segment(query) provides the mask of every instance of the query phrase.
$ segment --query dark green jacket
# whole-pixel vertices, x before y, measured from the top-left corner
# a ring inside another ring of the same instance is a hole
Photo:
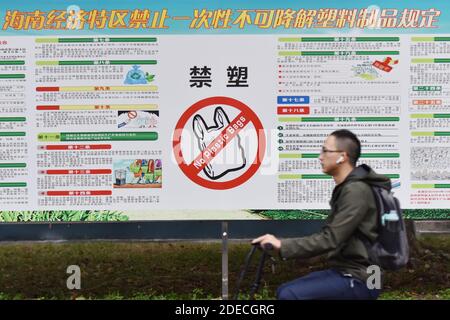
[[[367,251],[357,232],[363,233],[371,242],[377,238],[377,214],[375,200],[369,185],[377,185],[390,190],[391,186],[390,179],[385,176],[377,174],[367,165],[361,165],[354,169],[343,182],[334,188],[330,203],[331,211],[322,230],[315,234],[301,238],[285,239],[281,241],[280,255],[283,259],[292,258],[307,258],[327,253],[330,267],[351,275],[364,281],[368,278],[367,267],[371,265],[368,259]]]

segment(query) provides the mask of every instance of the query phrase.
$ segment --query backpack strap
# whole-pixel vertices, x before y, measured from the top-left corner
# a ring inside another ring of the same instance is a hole
[[[379,211],[381,213],[387,212],[389,209],[389,211],[393,209],[397,210],[397,205],[394,198],[393,194],[389,191],[383,188],[374,186],[371,188],[376,191],[378,193],[379,199],[383,204],[383,210]]]

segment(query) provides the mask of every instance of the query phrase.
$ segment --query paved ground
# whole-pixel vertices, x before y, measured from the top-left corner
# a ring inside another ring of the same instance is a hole
[[[444,220],[442,221],[415,221],[415,225],[416,231],[419,235],[426,234],[450,234],[450,221],[448,220]]]

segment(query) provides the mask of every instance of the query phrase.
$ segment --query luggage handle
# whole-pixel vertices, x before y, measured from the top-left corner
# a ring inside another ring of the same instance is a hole
[[[258,264],[258,268],[257,268],[255,280],[251,286],[250,291],[250,300],[254,300],[255,293],[256,293],[261,283],[264,265],[268,255],[269,257],[268,251],[274,250],[272,244],[268,243],[269,244],[264,245],[263,252]],[[249,253],[247,254],[243,268],[241,270],[240,275],[237,282],[235,294],[233,298],[235,300],[237,300],[240,292],[240,286],[243,279],[247,271],[253,256],[256,251],[260,246],[258,242],[252,245],[252,247]]]

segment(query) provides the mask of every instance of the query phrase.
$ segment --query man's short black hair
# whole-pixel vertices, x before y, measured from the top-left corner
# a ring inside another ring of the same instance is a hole
[[[336,141],[336,147],[340,150],[342,150],[346,152],[349,158],[350,162],[355,167],[358,159],[359,159],[361,152],[361,144],[359,140],[355,134],[350,131],[345,129],[344,129],[334,131],[331,135],[335,137]]]

